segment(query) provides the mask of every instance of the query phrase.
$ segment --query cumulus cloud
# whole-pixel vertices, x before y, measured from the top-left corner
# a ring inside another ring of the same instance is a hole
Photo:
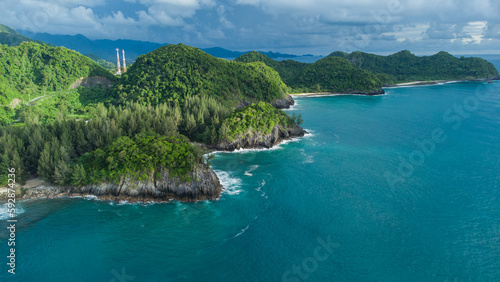
[[[386,0],[382,1],[364,0],[238,0],[234,1],[226,0],[1,0],[0,5],[2,12],[1,22],[17,29],[58,34],[83,34],[91,38],[122,38],[146,40],[163,43],[181,42],[197,46],[220,46],[237,50],[259,49],[263,50],[286,51],[325,54],[337,49],[348,51],[360,50],[367,51],[390,49],[422,49],[475,48],[498,45],[500,38],[500,0]]]
[[[487,28],[488,21],[476,21],[474,22],[470,22],[464,27],[462,31],[465,36],[461,39],[463,43],[467,44],[470,43],[480,44],[484,36],[484,33]]]
[[[408,41],[411,42],[421,41],[425,37],[426,33],[430,26],[431,25],[427,23],[423,24],[409,25],[408,26],[402,25],[394,25],[394,31],[390,32],[383,33],[382,36],[393,36],[396,40],[398,42]]]

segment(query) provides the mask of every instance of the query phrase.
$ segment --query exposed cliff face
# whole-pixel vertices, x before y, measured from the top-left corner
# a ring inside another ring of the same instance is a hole
[[[108,88],[111,86],[112,82],[108,79],[104,77],[100,76],[94,76],[90,77],[82,77],[78,79],[73,83],[71,85],[68,89],[74,89],[80,87],[80,86],[85,87],[97,87],[95,86],[101,85],[106,88]]]
[[[275,108],[280,109],[285,109],[289,108],[295,104],[295,102],[291,96],[290,95],[286,95],[286,97],[282,99],[275,99],[272,104]]]
[[[43,184],[33,188],[25,189],[22,198],[57,197],[72,196],[95,195],[100,199],[119,200],[126,200],[131,202],[154,201],[159,202],[174,199],[184,201],[213,200],[219,198],[222,187],[214,171],[206,165],[202,164],[195,167],[189,176],[192,178],[192,182],[184,182],[178,177],[171,177],[169,170],[162,169],[157,178],[155,173],[151,173],[146,179],[140,180],[134,180],[127,176],[122,177],[119,183],[103,183],[96,185],[89,185],[81,187],[61,187]]]
[[[286,94],[286,97],[279,99],[275,98],[271,104],[271,105],[278,109],[287,109],[294,105],[295,103],[291,95]],[[252,102],[248,101],[241,101],[237,106],[238,109],[252,104]]]
[[[270,148],[278,144],[282,141],[297,137],[302,137],[307,133],[301,126],[296,125],[291,128],[284,128],[280,126],[275,126],[272,130],[270,134],[266,135],[263,133],[256,133],[250,134],[250,133],[243,137],[238,138],[231,142],[221,142],[213,147],[218,150],[231,151],[239,149],[252,148]]]

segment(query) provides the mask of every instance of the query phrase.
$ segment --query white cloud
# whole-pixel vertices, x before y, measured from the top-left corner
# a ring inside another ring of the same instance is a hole
[[[396,25],[393,32],[387,32],[380,34],[383,36],[394,36],[397,42],[402,42],[407,41],[412,42],[421,41],[425,37],[426,33],[430,26],[427,22],[426,24],[419,24],[411,26]]]
[[[486,21],[477,21],[473,22],[469,22],[462,30],[463,34],[466,36],[461,39],[462,43],[467,44],[471,43],[476,44],[480,44],[483,39],[486,29],[487,31],[488,22]]]

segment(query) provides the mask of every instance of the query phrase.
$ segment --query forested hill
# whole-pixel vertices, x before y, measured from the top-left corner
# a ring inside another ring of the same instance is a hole
[[[22,35],[13,29],[7,26],[0,24],[0,44],[5,44],[9,46],[16,46],[25,41],[35,41],[31,39]]]
[[[380,93],[382,84],[378,77],[368,71],[358,68],[345,59],[339,58],[324,58],[312,64],[302,63],[292,60],[275,61],[260,53],[256,52],[249,52],[235,59],[235,61],[242,62],[262,62],[276,70],[280,75],[283,80],[292,90],[292,92],[333,92],[373,94]]]
[[[51,91],[67,90],[70,85],[78,79],[82,77],[95,76],[100,76],[105,77],[111,80],[115,79],[113,75],[93,61],[77,52],[61,47],[53,47],[32,42],[24,42],[15,47],[10,47],[6,45],[0,45],[0,124],[11,122],[14,113],[18,110],[17,106],[22,100],[27,101],[34,98],[42,96]]]
[[[16,47],[9,47],[5,45],[0,45],[0,94],[2,98],[8,97],[27,98],[28,93],[34,94],[43,89],[49,91],[53,91],[67,88],[80,77],[97,76],[103,76],[113,80],[112,74],[101,67],[91,59],[75,51],[70,50],[63,47],[52,47],[32,42],[24,42]]]
[[[287,88],[276,71],[262,63],[247,64],[216,58],[194,47],[179,44],[164,46],[148,54],[138,57],[136,61],[115,87],[119,103],[128,100],[155,104],[173,101],[182,102],[186,97],[198,95],[212,97],[216,100],[228,106],[232,106],[244,103],[262,101],[270,103],[277,99],[283,99],[287,97]]]
[[[327,57],[341,57],[346,59],[358,67],[372,72],[376,74],[386,74],[378,77],[384,77],[384,84],[388,84],[402,82],[425,80],[471,80],[498,76],[498,72],[494,66],[489,62],[483,59],[475,57],[463,57],[457,58],[446,52],[442,51],[431,56],[417,56],[406,50],[387,56],[384,56],[360,52],[347,53],[338,51],[332,53]]]

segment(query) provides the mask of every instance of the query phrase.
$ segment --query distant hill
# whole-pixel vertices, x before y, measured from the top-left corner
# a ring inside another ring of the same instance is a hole
[[[377,76],[368,71],[358,68],[345,59],[339,58],[324,58],[312,64],[302,63],[292,60],[276,61],[258,52],[249,52],[235,59],[240,62],[262,62],[276,70],[287,85],[291,87],[293,92],[333,92],[352,93],[375,94],[380,93],[382,84]]]
[[[126,52],[126,59],[132,62],[140,55],[150,52],[162,46],[161,44],[150,42],[131,40],[91,40],[81,34],[73,35],[54,35],[46,33],[31,33],[20,31],[26,36],[30,38],[50,43],[57,46],[63,46],[69,49],[75,50],[83,54],[93,54],[104,60],[112,62],[116,62],[116,48],[124,49]]]
[[[22,35],[13,29],[7,26],[0,24],[0,44],[5,44],[9,46],[18,46],[21,42],[30,41],[34,41],[39,43],[43,43],[42,42],[36,41]]]
[[[135,60],[140,55],[148,53],[161,47],[168,44],[161,44],[152,42],[132,40],[91,40],[81,34],[75,35],[54,35],[46,33],[30,33],[25,31],[21,31],[24,35],[32,39],[50,43],[57,46],[61,46],[78,51],[83,54],[94,54],[105,60],[112,62],[116,62],[116,55],[115,48],[125,49],[127,59],[131,62]],[[222,58],[235,58],[245,53],[243,52],[233,51],[218,47],[214,47],[210,48],[202,48],[202,50],[215,57]],[[298,57],[295,55],[271,52],[261,52],[272,58],[289,58]]]
[[[188,97],[196,95],[210,96],[227,105],[234,105],[260,101],[273,102],[277,99],[287,99],[287,86],[282,81],[278,73],[264,64],[260,63],[247,64],[216,58],[199,49],[181,44],[176,45],[167,45],[145,55],[138,57],[136,61],[122,77],[116,87],[120,102],[131,100],[156,104],[169,101],[177,101],[181,102]]]
[[[483,59],[474,57],[463,57],[457,58],[446,52],[442,51],[431,56],[416,56],[407,50],[404,50],[388,56],[383,56],[356,51],[358,52],[347,53],[338,51],[332,53],[327,57],[338,57],[345,58],[358,67],[372,72],[376,74],[382,74],[384,84],[413,81],[426,80],[471,80],[498,76],[498,72],[494,66],[489,62]]]

